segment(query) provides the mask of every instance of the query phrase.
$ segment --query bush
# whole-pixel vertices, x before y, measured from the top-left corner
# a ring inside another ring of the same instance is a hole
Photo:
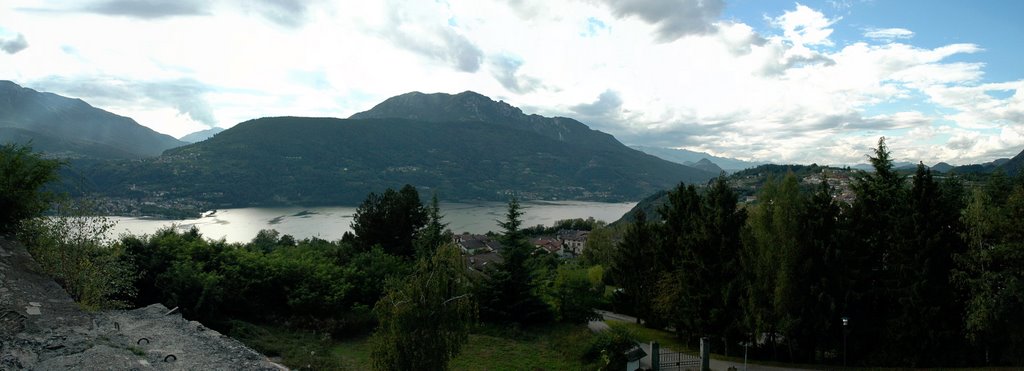
[[[42,191],[42,187],[48,183],[57,179],[57,171],[62,162],[56,160],[44,159],[37,153],[32,153],[28,146],[13,144],[0,145],[0,234],[13,233],[22,221],[38,216],[48,209],[53,198],[51,193]]]
[[[583,354],[584,361],[588,362],[592,362],[598,359],[602,359],[602,370],[624,370],[627,362],[625,352],[634,347],[637,343],[635,339],[635,334],[625,328],[618,327],[614,327],[609,330],[597,333]]]
[[[67,290],[68,294],[86,309],[120,308],[127,307],[135,293],[133,284],[135,272],[132,266],[125,261],[125,254],[120,245],[116,245],[107,237],[114,224],[104,217],[91,216],[88,204],[69,202],[63,202],[56,207],[57,216],[39,217],[24,221],[18,235],[45,273],[51,276]]]

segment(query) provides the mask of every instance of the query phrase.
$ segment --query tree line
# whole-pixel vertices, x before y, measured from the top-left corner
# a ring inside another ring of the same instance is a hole
[[[803,192],[794,174],[768,181],[758,194],[756,205],[742,206],[723,176],[713,181],[703,190],[683,183],[669,192],[668,202],[656,210],[663,221],[650,223],[642,211],[611,250],[593,262],[609,265],[610,281],[622,288],[619,309],[634,314],[649,327],[672,328],[682,339],[712,338],[717,352],[736,355],[746,347],[757,358],[806,363],[922,367],[969,365],[1024,365],[1024,228],[1024,177],[996,173],[985,186],[969,189],[956,179],[939,180],[922,164],[910,179],[896,173],[883,137],[870,159],[875,171],[863,174],[852,183],[856,198],[851,204],[838,202],[825,176],[814,191]]]
[[[794,174],[767,181],[753,205],[742,205],[723,176],[702,187],[681,184],[668,192],[667,203],[656,210],[662,221],[650,222],[643,211],[627,226],[605,226],[589,220],[561,223],[592,230],[582,259],[567,262],[537,251],[525,239],[545,228],[523,228],[521,206],[513,198],[501,223],[502,261],[484,272],[468,271],[444,223],[436,198],[426,206],[413,186],[368,195],[356,211],[352,232],[339,241],[295,238],[266,229],[243,245],[204,238],[197,230],[165,229],[151,235],[101,239],[108,225],[73,206],[54,217],[38,218],[54,198],[41,190],[61,165],[20,147],[3,146],[0,156],[3,184],[2,231],[16,232],[43,267],[87,307],[134,307],[159,302],[228,332],[240,320],[315,329],[341,338],[372,333],[374,368],[400,370],[413,363],[443,370],[465,341],[467,331],[478,321],[516,328],[558,322],[582,323],[595,317],[592,308],[601,307],[635,315],[648,327],[672,329],[682,339],[712,338],[715,352],[737,355],[744,346],[757,358],[807,363],[891,366],[1023,365],[1024,357],[1024,178],[995,173],[984,185],[969,188],[955,179],[938,179],[922,165],[909,179],[896,173],[883,139],[870,159],[876,171],[863,174],[852,184],[857,199],[851,204],[837,202],[826,178],[813,191],[802,190]],[[615,334],[599,340],[592,355],[629,345],[629,338]],[[618,287],[606,302],[605,283]]]
[[[302,240],[267,229],[260,232],[247,244],[204,238],[197,229],[164,228],[151,235],[107,237],[112,225],[104,218],[90,215],[88,206],[65,199],[53,208],[54,196],[43,187],[55,179],[61,162],[43,158],[26,147],[4,146],[0,154],[3,194],[2,232],[16,234],[46,271],[84,306],[91,309],[140,307],[155,303],[178,308],[183,315],[229,333],[253,331],[248,322],[276,324],[291,328],[312,329],[335,338],[371,336],[373,367],[380,370],[445,369],[480,320],[499,326],[525,327],[561,321],[579,323],[594,317],[592,309],[604,288],[600,270],[562,262],[548,254],[541,255],[527,242],[518,201],[512,200],[502,225],[503,261],[482,273],[469,270],[444,221],[435,196],[427,206],[422,203],[418,191],[411,185],[369,194],[356,210],[351,232],[336,242],[311,237]],[[597,338],[587,355],[598,362],[604,347],[622,348],[629,340],[616,334]],[[585,226],[595,221],[566,221],[561,224]],[[54,214],[41,216],[49,208]]]

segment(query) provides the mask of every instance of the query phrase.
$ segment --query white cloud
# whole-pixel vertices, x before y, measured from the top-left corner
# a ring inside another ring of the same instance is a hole
[[[833,31],[831,27],[834,23],[838,22],[841,18],[829,19],[822,13],[804,5],[797,4],[796,9],[791,11],[784,12],[781,16],[771,19],[771,22],[783,31],[783,36],[791,42],[797,48],[810,45],[821,45],[830,46],[834,44],[829,38]]]
[[[898,28],[887,28],[883,29],[875,28],[870,28],[865,30],[863,36],[867,38],[874,39],[892,40],[897,39],[908,39],[913,37],[914,33],[908,29]]]
[[[843,19],[801,4],[766,16],[771,30],[756,32],[749,20],[721,20],[721,1],[589,1],[491,0],[405,1],[332,3],[264,0],[245,6],[230,2],[147,2],[132,15],[77,11],[47,12],[17,10],[40,6],[27,0],[0,5],[4,27],[31,36],[32,46],[14,54],[0,54],[0,78],[77,97],[175,136],[213,125],[226,127],[254,117],[285,115],[346,117],[394,95],[412,91],[456,93],[470,89],[520,107],[529,113],[575,117],[626,142],[688,148],[738,158],[786,162],[859,163],[881,135],[889,136],[897,157],[918,156],[959,163],[1016,153],[1024,144],[1024,95],[1021,81],[983,83],[985,65],[978,45],[966,43],[924,47],[911,44],[913,32],[899,28],[865,30],[865,40],[839,43],[832,35]],[[81,9],[77,3],[43,2],[53,9]],[[109,97],[111,89],[123,92]]]

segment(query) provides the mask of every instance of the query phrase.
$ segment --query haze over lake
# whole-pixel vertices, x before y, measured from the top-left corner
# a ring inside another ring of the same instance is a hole
[[[196,219],[176,220],[163,220],[128,217],[111,217],[117,224],[113,234],[130,233],[138,235],[151,234],[161,228],[173,225],[181,229],[189,229],[195,225],[206,238],[218,239],[223,238],[230,242],[248,242],[262,229],[274,229],[283,234],[288,234],[298,239],[316,237],[328,240],[340,239],[346,231],[351,231],[350,224],[357,207],[339,206],[335,207],[300,207],[224,209],[214,211]],[[591,217],[611,223],[617,220],[634,206],[636,202],[614,203],[572,201],[551,202],[550,201],[522,202],[524,208],[523,227],[541,224],[552,225],[556,220]],[[495,202],[474,203],[441,203],[440,207],[446,223],[453,232],[485,233],[489,231],[500,231],[496,221],[505,219],[507,204]]]

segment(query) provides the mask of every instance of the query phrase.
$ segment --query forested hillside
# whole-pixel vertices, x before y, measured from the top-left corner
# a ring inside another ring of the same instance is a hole
[[[625,200],[634,199],[679,182],[701,182],[713,175],[665,161],[624,147],[624,151],[558,140],[530,131],[479,121],[449,122],[384,119],[351,120],[324,118],[277,117],[248,121],[205,141],[169,151],[159,158],[142,161],[95,164],[81,173],[98,190],[108,195],[136,197],[163,192],[164,197],[199,199],[217,207],[235,206],[300,204],[309,205],[354,204],[374,190],[409,183],[426,190],[437,190],[448,200],[504,200],[512,193],[528,199]]]

